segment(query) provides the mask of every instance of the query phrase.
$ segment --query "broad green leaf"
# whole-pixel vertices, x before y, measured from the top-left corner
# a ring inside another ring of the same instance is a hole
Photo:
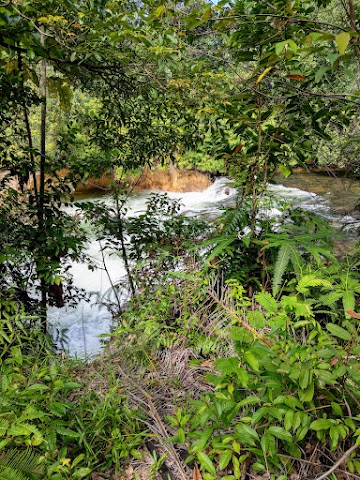
[[[245,362],[247,362],[250,367],[256,372],[259,373],[259,362],[257,358],[249,351],[247,351],[244,356],[243,358]]]
[[[345,312],[350,311],[348,310],[353,311],[355,308],[355,298],[354,291],[350,290],[347,290],[343,295],[342,301]],[[347,314],[345,314],[347,318],[350,318],[350,315],[346,313]]]
[[[342,56],[344,54],[346,49],[349,44],[350,40],[350,34],[347,32],[342,32],[335,36],[335,42],[337,46],[339,52]]]
[[[233,469],[234,471],[234,475],[236,479],[240,479],[241,477],[241,472],[239,459],[234,455],[232,458]]]
[[[246,446],[255,446],[257,441],[259,440],[259,437],[255,429],[254,429],[249,426],[242,423],[240,423],[235,426],[236,435],[240,443]]]
[[[310,425],[310,429],[315,431],[326,430],[330,429],[334,424],[334,421],[333,421],[329,419],[320,419],[313,421]]]
[[[293,438],[291,434],[283,428],[281,427],[276,426],[272,426],[268,428],[267,433],[268,434],[272,435],[279,439],[283,440],[287,442],[292,442],[293,440]]]
[[[294,41],[295,40],[289,39],[288,42],[289,47],[292,51],[295,55],[296,54],[298,50],[298,46],[297,45]]]
[[[302,441],[305,437],[309,430],[309,426],[304,426],[299,428],[296,433],[296,440],[298,441]]]
[[[198,459],[203,468],[213,475],[216,476],[216,470],[213,463],[210,458],[209,456],[202,452],[199,452],[198,455]]]
[[[292,427],[293,422],[295,414],[295,412],[291,410],[288,410],[285,415],[284,420],[284,427],[286,431],[289,431]]]
[[[333,335],[337,337],[346,341],[350,341],[352,337],[352,335],[348,331],[341,327],[335,324],[331,323],[327,323],[326,325],[326,329]]]
[[[219,466],[220,470],[224,470],[228,465],[229,464],[233,454],[232,450],[227,450],[220,456],[219,461]]]
[[[312,401],[314,394],[314,383],[315,382],[311,381],[308,386],[304,391],[299,391],[299,397],[302,403],[303,402],[308,402]]]
[[[155,17],[159,18],[163,16],[165,11],[165,5],[161,5],[157,7],[154,13]]]
[[[87,467],[84,467],[77,470],[73,473],[72,472],[72,477],[75,479],[81,479],[90,475],[92,471],[91,469]]]
[[[276,55],[279,55],[284,49],[288,43],[288,41],[286,40],[281,42],[280,42],[275,45],[275,51]]]
[[[247,397],[243,400],[237,404],[240,408],[241,407],[249,405],[253,405],[261,402],[261,398],[256,396],[250,396],[248,397]]]
[[[58,434],[71,437],[77,437],[81,436],[76,432],[68,428],[65,428],[61,426],[55,426],[54,428]]]
[[[284,164],[280,164],[278,168],[284,177],[287,178],[292,175],[293,172],[291,166]]]

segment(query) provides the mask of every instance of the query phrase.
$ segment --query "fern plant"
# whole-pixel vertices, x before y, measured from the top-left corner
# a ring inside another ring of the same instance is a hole
[[[300,212],[296,212],[296,216],[292,215],[291,223],[287,224],[282,224],[278,233],[272,233],[266,236],[263,242],[262,251],[277,251],[272,273],[272,292],[274,296],[278,295],[285,280],[290,264],[292,268],[293,275],[298,282],[303,276],[313,268],[320,268],[327,263],[337,266],[339,262],[332,252],[333,249],[332,240],[336,235],[333,228],[322,219],[312,213],[302,212],[301,219],[304,220],[304,224],[298,225],[297,218]],[[292,277],[290,273],[288,280]]]
[[[34,480],[42,478],[44,475],[44,469],[40,463],[40,457],[30,449],[21,451],[17,449],[10,450],[0,457],[0,480]]]

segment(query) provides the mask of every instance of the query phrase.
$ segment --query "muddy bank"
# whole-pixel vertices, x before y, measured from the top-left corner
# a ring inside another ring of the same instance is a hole
[[[133,179],[135,185],[135,189],[140,190],[163,190],[175,192],[195,192],[204,190],[210,186],[212,182],[209,175],[195,170],[182,170],[174,168],[164,169],[158,169],[150,170],[149,168],[145,168],[142,175],[140,177]]]
[[[210,186],[212,182],[209,175],[193,170],[183,170],[172,168],[167,170],[157,168],[153,169],[145,168],[140,176],[127,177],[125,181],[117,180],[121,183],[127,184],[135,190],[156,190],[176,192],[194,192],[204,190]],[[86,183],[78,185],[75,192],[82,193],[106,190],[110,184],[115,178],[111,175],[107,174],[98,179],[90,178]]]
[[[209,175],[195,170],[189,170],[173,168],[166,169],[154,168],[156,169],[145,168],[140,176],[135,176],[129,177],[124,180],[115,179],[113,174],[104,174],[99,178],[89,178],[86,182],[78,184],[75,191],[76,193],[99,192],[105,192],[109,189],[110,183],[116,181],[128,185],[136,190],[156,190],[176,192],[194,192],[204,190],[210,186],[212,182]],[[19,185],[16,176],[9,181],[8,185],[15,189],[19,189]],[[64,179],[70,170],[63,169],[56,173],[59,179]],[[33,183],[31,179],[26,186],[27,189],[33,189]],[[0,181],[8,172],[4,171],[0,173]]]

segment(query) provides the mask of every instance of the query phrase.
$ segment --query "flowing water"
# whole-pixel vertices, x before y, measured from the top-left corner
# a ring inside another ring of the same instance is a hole
[[[102,347],[100,335],[109,333],[112,317],[111,313],[104,307],[99,307],[99,299],[109,291],[110,287],[124,276],[125,272],[121,259],[115,256],[106,256],[106,272],[103,268],[103,262],[100,244],[94,239],[88,243],[88,253],[100,268],[92,272],[83,264],[73,264],[72,269],[75,285],[86,290],[91,296],[91,302],[80,301],[76,308],[64,307],[59,309],[53,308],[49,314],[49,322],[54,336],[60,348],[66,348],[70,355],[85,357],[93,355]],[[349,179],[339,179],[311,174],[295,174],[287,179],[277,178],[277,184],[269,186],[269,195],[275,199],[271,201],[266,214],[275,217],[281,214],[279,206],[279,199],[285,200],[294,208],[301,207],[324,216],[336,227],[342,228],[351,234],[360,226],[360,222],[352,212],[360,197],[360,183]],[[214,218],[220,215],[222,208],[235,203],[236,191],[229,186],[229,181],[225,178],[219,178],[205,191],[181,193],[168,192],[169,198],[181,200],[182,206],[181,212],[186,215]],[[129,198],[127,216],[133,216],[145,210],[147,200],[151,192],[139,192]],[[102,197],[107,202],[111,202],[110,198]],[[73,209],[69,208],[70,214]],[[88,195],[87,200],[91,200]]]

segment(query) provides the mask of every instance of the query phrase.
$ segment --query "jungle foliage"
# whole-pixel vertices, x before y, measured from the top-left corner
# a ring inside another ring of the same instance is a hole
[[[360,476],[360,439],[359,302],[360,284],[357,242],[345,253],[339,250],[336,233],[322,218],[284,206],[280,219],[261,215],[265,190],[276,169],[289,176],[294,165],[333,164],[356,171],[358,159],[360,35],[360,10],[353,0],[306,0],[259,2],[244,0],[211,2],[187,0],[183,2],[90,0],[82,2],[53,0],[31,1],[0,1],[0,162],[1,174],[0,211],[0,478],[5,480],[50,479],[154,478],[239,479],[277,480],[315,478],[319,480]],[[142,215],[129,218],[126,209],[127,186],[115,181],[110,187],[113,203],[84,203],[76,217],[63,211],[77,185],[90,177],[165,162],[200,167],[232,176],[238,189],[237,205],[212,224],[180,215],[180,205],[164,195],[153,195]],[[71,262],[86,261],[86,232],[81,219],[91,222],[104,250],[115,252],[126,267],[127,278],[115,286],[105,302],[115,317],[109,344],[104,353],[87,364],[68,359],[55,350],[47,335],[47,307],[75,303],[85,295],[73,285],[69,269]]]

